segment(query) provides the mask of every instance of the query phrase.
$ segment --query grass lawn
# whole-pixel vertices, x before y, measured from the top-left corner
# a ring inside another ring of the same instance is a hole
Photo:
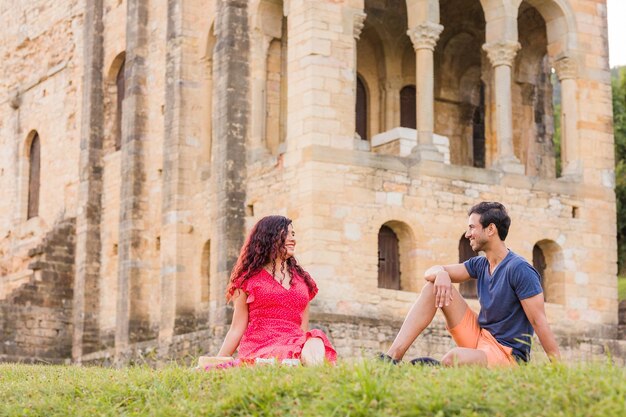
[[[621,301],[626,299],[626,276],[622,276],[618,277],[618,300]]]
[[[200,416],[510,416],[626,416],[626,369],[603,363],[572,365],[533,364],[510,370],[491,370],[475,368],[445,368],[394,366],[371,361],[360,363],[342,363],[335,367],[309,368],[255,367],[203,372],[173,365],[159,370],[142,367],[133,367],[119,370],[93,367],[41,366],[0,364],[0,416]]]

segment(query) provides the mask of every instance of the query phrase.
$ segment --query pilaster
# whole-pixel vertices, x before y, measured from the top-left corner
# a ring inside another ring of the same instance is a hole
[[[215,212],[213,235],[211,240],[216,264],[211,290],[216,300],[216,309],[210,318],[212,326],[222,326],[227,324],[226,306],[224,296],[231,271],[235,263],[244,238],[245,228],[245,216],[246,182],[247,178],[245,141],[248,133],[249,115],[248,89],[250,73],[249,64],[248,0],[223,0],[218,3],[215,25],[217,42],[214,55],[214,86],[213,137],[212,192],[214,196]]]
[[[149,139],[148,130],[148,120],[146,99],[148,95],[147,85],[148,71],[147,66],[148,44],[148,0],[127,0],[126,57],[125,71],[126,91],[123,106],[121,164],[121,173],[122,182],[120,200],[118,293],[117,306],[115,344],[116,362],[122,364],[127,362],[129,343],[155,338],[155,330],[149,316],[148,272],[146,224],[145,219],[148,205],[146,179],[145,153],[146,143]]]
[[[101,232],[100,228],[102,211],[103,176],[102,143],[104,118],[103,101],[103,0],[87,0],[85,7],[84,46],[84,64],[79,177],[78,212],[76,222],[76,267],[74,279],[72,361],[80,363],[83,354],[92,352],[100,347],[99,330]]]

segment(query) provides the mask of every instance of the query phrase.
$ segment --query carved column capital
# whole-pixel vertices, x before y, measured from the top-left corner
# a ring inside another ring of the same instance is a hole
[[[509,41],[498,41],[496,42],[487,43],[482,46],[483,50],[486,51],[493,67],[504,65],[512,67],[513,61],[517,52],[522,46],[517,42]]]
[[[576,78],[577,74],[577,64],[575,60],[569,57],[565,57],[560,59],[555,62],[555,69],[558,77],[560,81],[568,79],[572,79]]]
[[[357,40],[361,39],[360,38],[361,33],[364,26],[364,22],[366,18],[366,13],[362,11],[358,11],[354,13],[353,18],[353,37]]]
[[[432,22],[424,22],[408,30],[407,33],[411,40],[416,51],[420,49],[428,49],[433,51],[441,33],[444,28],[442,25]]]

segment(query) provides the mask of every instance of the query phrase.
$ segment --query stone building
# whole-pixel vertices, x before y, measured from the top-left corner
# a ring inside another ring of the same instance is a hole
[[[388,346],[421,286],[422,272],[434,263],[454,263],[473,255],[463,238],[468,207],[481,200],[501,200],[509,209],[513,222],[507,244],[535,264],[542,274],[549,318],[567,357],[624,356],[626,342],[618,340],[613,136],[605,0],[85,0],[0,2],[2,70],[0,82],[0,360],[105,363],[133,359],[183,357],[218,350],[232,311],[223,298],[227,279],[246,232],[262,216],[278,212],[293,219],[298,236],[298,257],[321,287],[312,307],[312,323],[327,330],[341,356],[369,355]],[[413,351],[437,356],[451,345],[440,320],[415,346]],[[555,99],[560,105],[561,144],[554,144]],[[473,308],[478,306],[471,286],[461,287]]]

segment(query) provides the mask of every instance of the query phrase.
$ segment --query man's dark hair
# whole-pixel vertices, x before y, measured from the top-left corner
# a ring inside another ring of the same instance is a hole
[[[468,212],[468,216],[475,213],[480,215],[480,223],[484,229],[493,223],[497,229],[499,238],[504,241],[507,237],[511,221],[505,207],[501,203],[495,202],[482,202],[473,206]]]

